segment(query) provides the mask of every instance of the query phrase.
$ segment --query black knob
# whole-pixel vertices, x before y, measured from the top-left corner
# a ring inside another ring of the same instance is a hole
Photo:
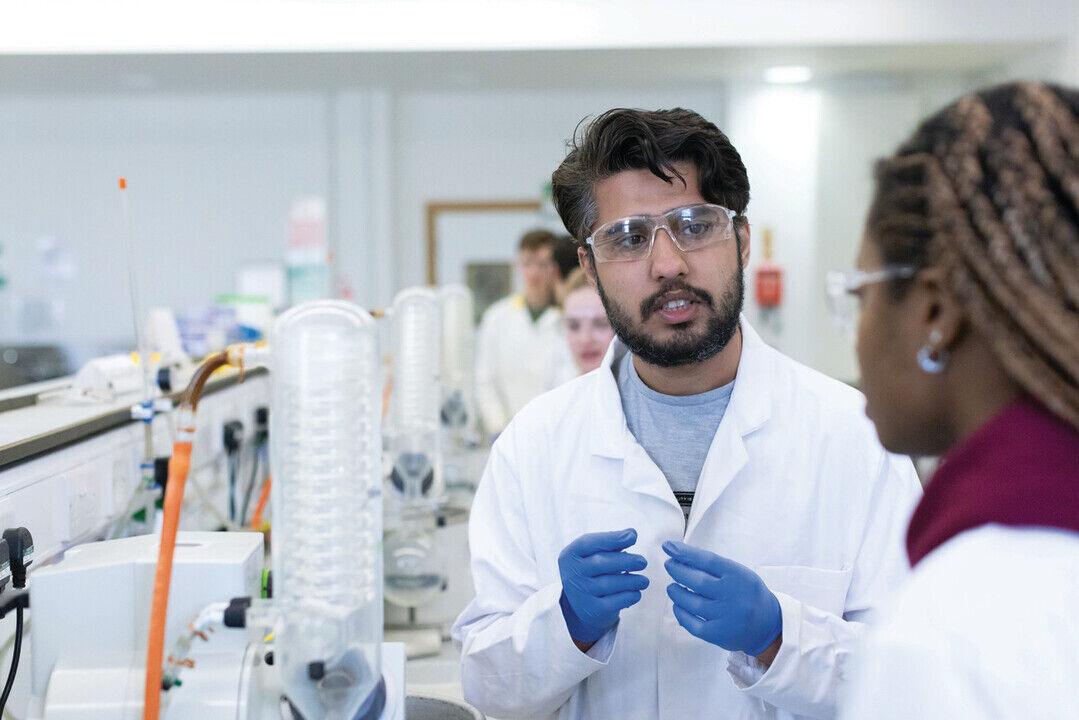
[[[226,627],[235,628],[242,628],[246,627],[246,610],[251,606],[252,602],[251,597],[238,597],[230,600],[229,604],[224,613],[223,623]]]
[[[4,530],[2,536],[8,547],[13,581],[13,586],[20,589],[25,587],[26,581],[27,568],[32,561],[32,556],[34,549],[32,536],[28,529],[24,527]]]

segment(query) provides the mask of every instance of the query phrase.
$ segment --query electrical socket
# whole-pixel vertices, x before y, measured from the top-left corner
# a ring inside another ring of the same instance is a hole
[[[222,442],[226,452],[234,453],[242,446],[245,438],[245,430],[244,423],[237,419],[229,419],[224,422],[222,426]]]
[[[14,527],[16,518],[15,507],[15,500],[11,494],[0,499],[0,529],[5,528]]]
[[[101,470],[100,463],[84,463],[58,476],[58,489],[60,494],[57,510],[60,515],[56,520],[61,542],[68,542],[93,529],[96,525],[100,515],[101,497],[98,474]]]

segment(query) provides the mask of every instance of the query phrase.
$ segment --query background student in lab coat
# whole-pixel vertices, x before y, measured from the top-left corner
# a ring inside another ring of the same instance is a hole
[[[862,306],[857,343],[869,413],[884,445],[892,451],[945,456],[910,524],[906,546],[915,572],[868,647],[845,716],[852,719],[965,718],[1079,718],[1079,91],[1034,84],[1012,84],[966,96],[924,122],[896,154],[876,167],[877,187],[855,273],[832,285],[856,293]]]
[[[566,286],[572,274],[580,268],[577,252],[577,242],[569,235],[560,235],[556,237],[554,246],[553,257],[558,268],[558,280],[556,284],[555,294],[561,305],[561,299],[566,291]]]
[[[494,445],[471,511],[470,542],[476,597],[455,623],[453,637],[461,643],[464,696],[486,713],[498,718],[648,719],[833,717],[836,711],[836,691],[866,621],[906,574],[900,536],[919,489],[910,459],[888,455],[877,441],[856,391],[794,362],[766,345],[741,316],[750,241],[748,219],[749,179],[736,149],[717,127],[692,111],[611,110],[590,123],[553,176],[554,200],[617,334],[600,367],[538,398],[521,410]]]
[[[526,233],[519,242],[517,269],[522,285],[521,292],[499,300],[484,312],[478,332],[476,362],[476,395],[479,414],[485,431],[493,437],[501,432],[517,411],[533,398],[557,385],[572,365],[563,332],[560,312],[555,303],[555,290],[560,277],[554,254],[557,235],[540,228]]]
[[[568,345],[576,367],[574,376],[592,371],[599,367],[614,335],[600,297],[581,268],[577,267],[568,277],[559,289],[559,301],[561,306]]]

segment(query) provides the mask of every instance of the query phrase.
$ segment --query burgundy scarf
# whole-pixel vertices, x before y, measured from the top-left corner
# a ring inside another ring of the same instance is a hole
[[[1009,526],[1055,528],[1079,532],[1079,432],[1034,401],[1024,398],[1013,403],[949,453],[931,480],[912,518],[907,537],[907,550],[912,568],[937,547],[964,531],[991,523]]]

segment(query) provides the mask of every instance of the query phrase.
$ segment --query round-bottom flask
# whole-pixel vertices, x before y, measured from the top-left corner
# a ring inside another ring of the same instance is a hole
[[[418,523],[406,521],[403,527],[387,535],[384,548],[384,597],[390,602],[401,607],[412,608],[419,607],[433,600],[445,588],[444,564],[434,544],[429,530],[419,527]]]

